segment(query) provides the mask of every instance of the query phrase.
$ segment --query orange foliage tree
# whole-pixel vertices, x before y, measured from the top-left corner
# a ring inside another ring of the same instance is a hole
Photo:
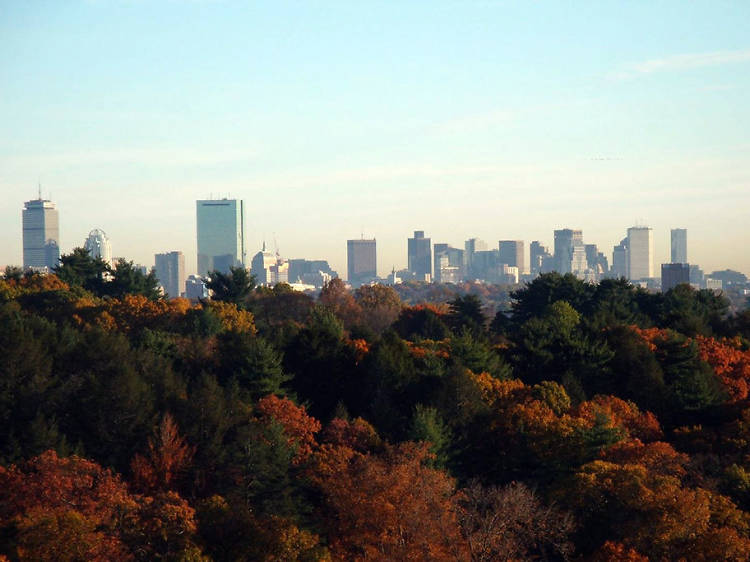
[[[696,336],[700,356],[702,360],[710,364],[730,397],[730,402],[736,402],[748,399],[750,388],[750,350],[742,350],[740,341],[724,339],[720,341],[713,338],[701,336]]]
[[[286,398],[280,398],[274,395],[270,395],[263,398],[258,402],[257,408],[261,421],[274,421],[282,426],[288,443],[296,448],[296,452],[293,462],[298,464],[305,460],[311,455],[316,444],[315,435],[322,427],[319,421],[307,414],[303,406],[297,406],[290,400]]]
[[[453,498],[454,485],[452,479],[441,471],[426,467],[424,463],[430,456],[427,445],[407,442],[396,446],[386,446],[384,453],[379,455],[358,453],[346,447],[326,446],[317,453],[317,465],[311,477],[324,494],[325,508],[325,521],[328,527],[331,552],[335,560],[453,560],[465,556],[465,545],[460,535]]]
[[[0,467],[0,527],[6,536],[13,536],[15,556],[22,560],[147,560],[168,558],[204,560],[195,542],[196,527],[193,509],[175,493],[161,494],[155,497],[131,495],[119,476],[93,462],[77,457],[61,458],[53,451],[48,451],[18,466]]]
[[[140,454],[136,454],[131,462],[131,467],[133,482],[136,489],[142,492],[151,492],[155,490],[169,490],[175,485],[175,481],[185,470],[190,464],[196,449],[190,446],[179,433],[177,424],[168,412],[163,418],[153,438],[148,438],[148,453],[144,456]]]

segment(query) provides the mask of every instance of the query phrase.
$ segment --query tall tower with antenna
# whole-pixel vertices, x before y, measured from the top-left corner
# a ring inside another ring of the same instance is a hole
[[[44,271],[50,271],[59,264],[59,214],[53,201],[42,199],[41,185],[39,181],[38,186],[38,199],[25,202],[22,214],[23,244],[23,267]]]

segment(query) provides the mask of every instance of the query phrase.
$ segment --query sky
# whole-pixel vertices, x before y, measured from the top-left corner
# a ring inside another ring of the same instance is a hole
[[[22,262],[21,213],[24,201],[37,198],[37,185],[59,208],[62,252],[81,246],[89,230],[102,228],[111,240],[114,255],[152,266],[155,253],[182,250],[189,274],[196,269],[195,200],[220,196],[245,200],[248,257],[266,243],[287,258],[328,259],[333,268],[346,275],[346,239],[377,238],[379,274],[406,267],[406,240],[415,230],[458,247],[475,236],[494,246],[502,239],[539,240],[551,247],[555,228],[578,228],[609,257],[630,226],[647,225],[654,229],[655,265],[669,261],[669,229],[688,228],[688,258],[706,271],[729,268],[750,274],[750,11],[750,2],[546,2],[442,1],[336,2],[127,0],[51,1],[3,0],[0,11],[0,265]]]

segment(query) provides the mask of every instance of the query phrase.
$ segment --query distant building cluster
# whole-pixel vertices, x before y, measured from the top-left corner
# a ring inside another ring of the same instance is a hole
[[[394,268],[386,278],[378,277],[376,238],[347,239],[347,279],[352,288],[377,282],[393,284],[409,281],[456,283],[467,281],[514,285],[547,272],[569,273],[593,284],[605,278],[624,278],[644,288],[667,290],[686,283],[698,288],[720,289],[732,279],[730,272],[714,272],[714,277],[706,277],[699,266],[688,262],[687,229],[681,228],[671,229],[670,263],[662,264],[660,272],[655,271],[653,229],[647,226],[634,226],[627,229],[625,238],[612,248],[611,260],[594,244],[585,244],[582,229],[555,229],[552,250],[537,240],[530,242],[527,255],[525,240],[499,240],[494,248],[476,237],[466,240],[462,249],[443,242],[433,243],[423,230],[416,230],[406,243],[407,268],[397,272]],[[243,200],[223,198],[196,201],[197,251],[197,275],[187,275],[184,253],[175,249],[154,255],[154,270],[164,295],[169,298],[182,296],[195,300],[208,298],[207,277],[213,271],[228,273],[232,267],[246,267],[253,274],[258,285],[265,286],[287,283],[297,290],[318,290],[338,275],[325,260],[284,259],[278,249],[267,251],[265,241],[248,263],[246,256]],[[23,268],[41,272],[50,272],[59,264],[59,214],[54,202],[42,198],[40,189],[38,198],[24,203],[22,214],[23,238]],[[103,230],[95,227],[81,245],[94,257],[114,266],[111,242]]]

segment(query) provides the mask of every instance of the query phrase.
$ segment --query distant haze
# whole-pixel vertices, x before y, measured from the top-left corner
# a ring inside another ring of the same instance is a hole
[[[225,196],[245,200],[247,261],[265,243],[288,258],[326,259],[345,278],[347,238],[377,238],[379,274],[406,267],[406,239],[417,229],[433,240],[462,247],[466,238],[481,237],[492,248],[505,239],[537,240],[552,247],[554,228],[581,228],[586,243],[596,243],[611,261],[613,247],[635,223],[654,228],[655,267],[669,260],[669,228],[688,228],[688,258],[706,271],[731,267],[750,275],[750,103],[750,2],[730,4],[669,2],[611,5],[588,3],[576,9],[558,2],[268,3],[249,7],[247,2],[90,0],[78,2],[3,2],[0,9],[0,265],[21,263],[21,212],[24,201],[37,197],[37,181],[59,209],[62,252],[81,245],[90,230],[101,227],[111,239],[113,255],[153,266],[154,253],[182,250],[189,274],[196,270],[195,200]]]

